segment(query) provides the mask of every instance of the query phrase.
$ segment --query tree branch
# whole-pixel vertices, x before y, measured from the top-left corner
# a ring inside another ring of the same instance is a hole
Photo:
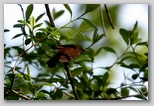
[[[49,5],[47,4],[45,4],[45,8],[46,8],[47,15],[49,19],[51,26],[55,28],[55,25],[52,17],[50,12]]]
[[[68,77],[70,81],[70,83],[72,87],[74,95],[76,100],[79,100],[79,98],[75,87],[73,81],[69,68],[69,63],[65,62],[67,63],[64,63],[65,67],[64,67],[67,72]]]
[[[13,89],[10,90],[14,93],[27,100],[32,100],[34,99],[30,98],[27,96],[18,92]]]
[[[105,9],[110,23],[111,26],[114,30],[114,27],[110,13],[108,10],[107,6],[108,5],[104,4]]]

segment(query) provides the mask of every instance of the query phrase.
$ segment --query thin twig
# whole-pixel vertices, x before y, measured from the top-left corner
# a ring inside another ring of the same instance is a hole
[[[18,61],[21,56],[34,46],[36,46],[36,44],[32,44],[34,45],[30,45],[32,46],[30,47],[26,50],[21,53],[18,57],[16,61],[12,70],[12,78],[11,87],[9,88],[12,88],[14,80],[14,72],[16,68],[17,64]]]
[[[76,100],[79,100],[79,98],[75,87],[73,81],[69,68],[69,63],[64,63],[65,67],[65,69],[67,72],[68,77],[70,81],[71,87],[72,85],[73,92]]]
[[[110,23],[111,26],[114,30],[114,27],[110,13],[108,10],[107,6],[108,5],[104,4],[105,9]]]
[[[25,17],[23,8],[21,4],[17,4],[20,6],[22,13],[22,14],[24,21],[26,20]]]
[[[10,90],[14,93],[27,100],[32,100],[34,99],[30,98],[27,96],[18,92],[13,89]]]
[[[47,4],[45,4],[46,11],[50,22],[51,26],[55,28],[55,25],[52,17],[50,12],[49,5]]]
[[[104,21],[102,8],[101,5],[100,3],[100,9],[99,7],[101,20],[102,28],[105,36],[106,38],[106,33]]]

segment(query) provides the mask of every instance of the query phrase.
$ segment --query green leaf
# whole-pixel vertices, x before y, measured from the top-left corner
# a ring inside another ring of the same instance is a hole
[[[148,46],[148,42],[140,42],[135,45],[137,46],[145,46],[143,45]]]
[[[140,72],[144,72],[145,69],[148,68],[148,62],[146,63],[140,68]]]
[[[140,74],[133,74],[132,77],[133,80],[136,80],[139,75]]]
[[[37,100],[47,100],[47,98],[44,92],[38,92],[37,95]]]
[[[103,80],[107,80],[105,82],[107,81],[109,77],[109,73],[107,71],[103,76]]]
[[[30,27],[28,23],[22,20],[19,20],[17,21],[25,25],[30,29]]]
[[[92,27],[96,29],[97,29],[97,26],[91,21],[85,18],[80,18],[82,19],[88,24]]]
[[[120,63],[127,59],[134,58],[136,56],[129,56],[131,55],[123,57],[122,57],[120,61],[117,63]]]
[[[129,43],[130,33],[131,32],[121,28],[119,31],[122,36],[123,39],[128,46]]]
[[[74,84],[77,88],[81,89],[85,89],[87,87],[83,84],[85,83],[81,83],[77,81],[74,81]]]
[[[12,27],[16,28],[20,28],[24,25],[22,24],[16,24]]]
[[[71,15],[71,19],[72,17],[72,11],[69,5],[67,4],[63,4],[67,10],[68,10]]]
[[[34,27],[34,26],[36,22],[35,18],[32,16],[30,19],[30,24],[32,28],[33,31]]]
[[[127,52],[126,54],[132,55],[136,56],[135,55],[138,57],[144,57],[142,55],[136,52],[135,53],[133,52]]]
[[[134,33],[133,33],[131,37],[131,44],[134,44],[139,42],[143,39],[139,38],[138,37],[138,32]]]
[[[23,77],[25,80],[31,81],[31,77],[27,74],[24,74]]]
[[[23,34],[22,33],[20,34],[15,35],[12,39],[22,36]]]
[[[118,91],[116,89],[112,88],[108,88],[106,91],[106,93],[109,95],[114,94]]]
[[[33,4],[31,4],[27,7],[25,17],[26,15],[26,22],[28,22],[28,20],[32,13],[33,9]]]
[[[36,19],[36,23],[37,22],[42,18],[45,13],[40,14]]]
[[[92,41],[93,39],[93,44],[97,42],[96,40],[99,34],[98,33],[98,29],[95,29],[94,31]]]
[[[84,14],[89,13],[87,12],[91,12],[97,9],[100,5],[98,4],[86,4],[86,8]]]
[[[49,31],[45,28],[39,28],[41,29],[37,29],[43,32],[47,32]]]
[[[40,24],[36,24],[33,28],[34,29],[41,26],[43,23],[38,23]]]
[[[100,91],[95,91],[94,93],[94,97],[97,97],[101,95],[103,91],[102,91],[98,90]]]
[[[11,30],[8,29],[4,29],[4,32],[9,32]]]
[[[77,68],[72,71],[71,70],[72,77],[78,76],[80,74],[82,74],[80,73],[84,70],[83,69],[82,67],[78,68]]]
[[[115,50],[110,47],[103,47],[103,49],[109,52],[111,52],[115,54],[116,54]]]
[[[128,96],[129,94],[129,90],[126,88],[122,88],[121,91],[121,95],[124,96]]]
[[[132,63],[128,66],[131,68],[140,68],[140,65],[138,64]]]
[[[27,73],[30,77],[30,70],[28,66],[27,67]]]
[[[98,55],[101,51],[103,48],[102,46],[101,48],[100,48],[95,52],[94,56]]]
[[[37,32],[36,34],[36,38],[40,40],[42,40],[46,38],[46,33],[42,32]]]
[[[26,46],[27,45],[31,43],[31,39],[29,38],[28,37],[25,41]]]
[[[93,44],[99,41],[105,34],[100,34],[102,35],[96,36],[97,37],[93,40]]]
[[[62,90],[58,89],[56,91],[52,96],[53,99],[58,99],[62,98],[63,95]]]
[[[133,32],[136,33],[138,25],[138,21],[136,21],[136,23],[134,25]]]
[[[80,38],[85,39],[85,36],[76,28],[72,27],[68,27],[66,28],[70,28],[76,31],[77,33],[78,31],[78,34],[82,37]]]
[[[57,12],[53,12],[53,14],[54,20],[60,17],[64,12],[64,10],[61,10]]]
[[[121,66],[126,68],[130,68],[129,65],[125,64],[126,63],[121,62],[120,66],[121,64]]]

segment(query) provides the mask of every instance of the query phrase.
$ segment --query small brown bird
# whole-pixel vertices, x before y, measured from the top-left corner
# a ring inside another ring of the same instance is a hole
[[[60,45],[57,47],[58,53],[56,55],[47,62],[49,68],[51,68],[55,66],[57,66],[55,65],[59,62],[69,62],[69,61],[74,59],[78,56],[81,55],[79,54],[85,50],[79,45]]]

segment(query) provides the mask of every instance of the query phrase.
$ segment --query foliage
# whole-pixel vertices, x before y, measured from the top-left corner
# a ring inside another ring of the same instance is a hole
[[[57,53],[56,48],[59,40],[63,44],[80,44],[85,48],[86,52],[83,52],[80,56],[73,60],[69,62],[69,66],[73,81],[77,91],[78,96],[82,100],[90,100],[103,99],[101,100],[112,99],[114,100],[119,99],[124,99],[128,97],[133,97],[145,100],[149,99],[148,98],[148,90],[145,85],[148,79],[148,42],[143,40],[139,36],[138,22],[135,23],[132,30],[128,30],[124,28],[119,28],[119,35],[122,39],[121,43],[125,42],[124,43],[128,46],[123,46],[125,50],[121,50],[120,54],[117,53],[118,48],[115,47],[107,43],[107,44],[103,46],[98,42],[104,42],[101,40],[105,39],[104,33],[100,33],[101,26],[98,22],[94,23],[101,20],[99,18],[93,21],[87,17],[95,13],[99,14],[98,9],[100,5],[87,4],[85,5],[80,5],[85,8],[81,15],[74,19],[72,19],[74,14],[71,8],[67,3],[63,5],[70,14],[70,21],[66,24],[58,28],[52,27],[48,21],[42,22],[40,24],[40,20],[46,13],[41,13],[36,17],[33,16],[34,4],[29,4],[24,14],[26,19],[20,19],[14,26],[13,24],[14,29],[20,29],[19,33],[13,36],[11,43],[15,39],[22,37],[23,41],[22,44],[17,45],[8,47],[7,44],[4,44],[4,64],[5,68],[4,73],[4,100],[20,100],[24,99],[45,100],[59,100],[66,99],[70,100],[75,99],[69,82],[70,82],[66,72],[64,68],[64,64],[62,63],[57,64],[54,68],[47,68],[46,62],[51,58]],[[122,70],[128,70],[132,73],[131,76],[127,76],[124,71],[123,77],[124,77],[123,81],[118,84],[121,86],[114,87],[110,86],[112,83],[112,70],[114,66],[119,67],[124,69]],[[94,64],[97,60],[96,61],[96,57],[103,59],[102,52],[106,54],[114,54],[115,61],[111,65],[107,66],[103,66],[95,67]],[[55,20],[62,16],[65,10],[61,10],[57,12],[54,8],[52,14]],[[100,74],[93,74],[97,68],[101,70]],[[3,32],[7,33],[11,30],[5,28]],[[80,21],[80,25],[78,27],[75,23],[76,21]],[[138,48],[146,50],[143,52],[139,52]],[[136,95],[131,95],[132,90]],[[45,23],[47,27],[42,27]],[[96,49],[95,45],[99,45]],[[108,35],[105,37],[109,37]],[[13,65],[12,67],[11,62]]]

